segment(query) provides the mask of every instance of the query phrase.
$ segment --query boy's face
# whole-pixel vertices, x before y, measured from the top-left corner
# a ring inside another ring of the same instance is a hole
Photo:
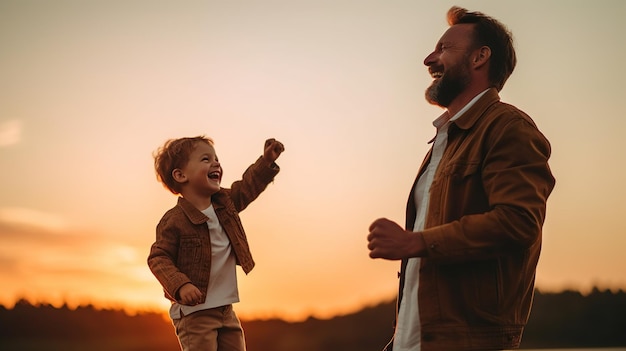
[[[222,169],[215,152],[214,148],[209,144],[202,142],[197,142],[195,150],[190,154],[188,163],[181,169],[183,177],[182,178],[183,191],[193,193],[198,196],[208,197],[214,194],[220,190],[220,185],[222,177]]]

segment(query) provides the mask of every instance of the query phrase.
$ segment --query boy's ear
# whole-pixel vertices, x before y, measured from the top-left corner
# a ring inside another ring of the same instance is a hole
[[[184,172],[180,169],[177,168],[172,171],[172,176],[175,181],[179,183],[185,183],[187,180],[187,178]]]

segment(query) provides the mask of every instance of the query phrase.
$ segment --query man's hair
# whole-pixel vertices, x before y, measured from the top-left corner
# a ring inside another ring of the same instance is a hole
[[[466,9],[454,6],[449,9],[447,15],[447,19],[450,26],[457,24],[474,24],[474,39],[473,37],[474,48],[478,48],[482,46],[488,46],[491,51],[491,55],[488,75],[490,84],[499,91],[501,90],[514,69],[517,61],[511,32],[499,21],[480,12],[470,12]]]
[[[181,189],[179,183],[175,181],[172,174],[174,170],[183,168],[189,160],[190,155],[195,149],[198,143],[204,142],[212,146],[214,145],[213,140],[204,136],[199,136],[195,137],[188,137],[176,139],[171,139],[165,142],[163,146],[158,149],[154,155],[154,163],[157,179],[163,186],[176,195],[180,193]]]

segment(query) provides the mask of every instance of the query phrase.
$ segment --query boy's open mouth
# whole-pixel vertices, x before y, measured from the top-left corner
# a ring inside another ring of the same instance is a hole
[[[213,171],[215,172],[211,172],[208,174],[208,178],[215,181],[219,181],[221,177],[221,172],[217,171]]]

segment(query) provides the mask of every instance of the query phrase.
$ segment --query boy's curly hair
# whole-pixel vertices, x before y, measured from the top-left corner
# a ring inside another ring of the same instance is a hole
[[[204,142],[212,146],[214,145],[213,140],[202,135],[201,136],[180,138],[167,140],[154,154],[154,163],[157,179],[166,188],[175,195],[180,194],[181,189],[179,183],[175,181],[172,174],[175,169],[183,168],[189,160],[189,156],[195,149],[198,143]]]

